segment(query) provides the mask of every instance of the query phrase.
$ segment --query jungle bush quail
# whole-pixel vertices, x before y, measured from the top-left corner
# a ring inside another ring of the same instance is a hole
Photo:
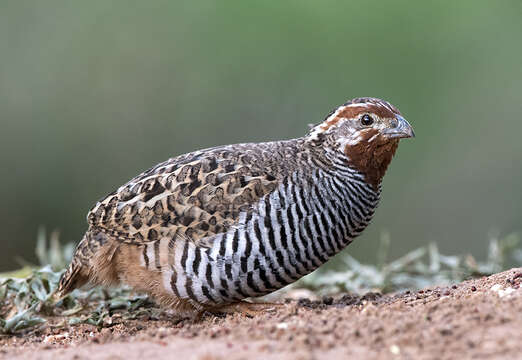
[[[385,101],[374,98],[356,98],[338,107],[304,137],[282,141],[228,145],[197,151],[170,159],[139,175],[96,204],[88,215],[88,229],[77,248],[72,262],[61,280],[58,292],[60,296],[86,283],[106,285],[127,284],[139,291],[147,292],[162,304],[173,308],[180,313],[243,310],[251,308],[242,299],[264,295],[293,282],[316,269],[346,246],[366,228],[379,202],[382,179],[401,138],[414,137],[412,128],[395,107]]]

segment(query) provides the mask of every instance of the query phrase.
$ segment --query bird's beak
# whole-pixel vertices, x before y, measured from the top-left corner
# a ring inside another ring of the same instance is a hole
[[[415,135],[413,129],[406,119],[399,115],[395,115],[398,122],[396,127],[385,130],[384,134],[389,137],[392,138],[411,138],[415,137]]]

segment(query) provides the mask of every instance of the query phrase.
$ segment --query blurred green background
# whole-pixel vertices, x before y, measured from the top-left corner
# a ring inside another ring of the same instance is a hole
[[[60,228],[63,241],[79,241],[86,226],[85,215],[95,201],[147,168],[174,155],[220,144],[290,138],[306,134],[307,124],[319,122],[334,107],[355,96],[381,97],[395,104],[415,128],[417,139],[403,141],[386,177],[381,205],[370,228],[347,250],[361,260],[373,261],[382,231],[389,231],[392,241],[391,256],[398,256],[411,249],[435,240],[442,252],[485,255],[488,236],[522,230],[522,2],[518,1],[272,1],[35,1],[5,0],[0,3],[0,243],[0,271],[16,267],[15,255],[33,261],[37,227]]]

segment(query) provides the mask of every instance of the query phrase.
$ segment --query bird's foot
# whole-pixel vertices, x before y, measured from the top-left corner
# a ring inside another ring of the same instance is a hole
[[[278,308],[282,307],[284,304],[270,303],[253,303],[245,301],[230,304],[208,310],[206,310],[214,314],[226,314],[239,313],[244,316],[249,317],[253,317],[260,314],[264,312],[274,312]]]

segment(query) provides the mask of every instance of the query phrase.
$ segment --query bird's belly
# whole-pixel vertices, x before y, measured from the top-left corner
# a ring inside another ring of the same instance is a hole
[[[286,201],[283,206],[276,192],[259,203],[257,211],[247,218],[244,214],[238,225],[227,232],[216,235],[204,242],[207,246],[199,246],[189,241],[177,241],[172,265],[164,273],[164,283],[178,297],[190,299],[197,303],[215,305],[236,302],[244,298],[261,296],[286,286],[318,268],[341,250],[363,231],[371,219],[375,206],[365,207],[359,206],[356,210],[352,203],[342,206],[342,198],[335,201],[317,201],[319,188],[315,195],[294,197],[295,201]],[[287,193],[292,190],[284,189]]]
[[[272,292],[292,283],[316,269],[341,250],[350,242],[352,238],[345,238],[340,226],[328,229],[313,226],[314,221],[310,218],[310,224],[306,221],[287,236],[277,236],[275,231],[281,231],[281,228],[260,228],[256,230],[256,224],[249,228],[242,228],[216,236],[211,247],[199,247],[191,242],[179,241],[176,245],[172,266],[163,271],[165,287],[181,298],[188,298],[195,302],[211,306],[235,302],[248,297],[258,297]]]

